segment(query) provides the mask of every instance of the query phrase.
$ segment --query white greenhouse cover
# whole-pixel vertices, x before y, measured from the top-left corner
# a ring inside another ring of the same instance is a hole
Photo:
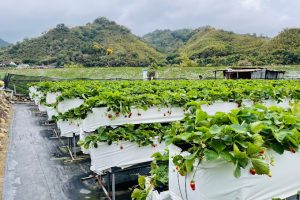
[[[58,112],[60,113],[64,113],[74,108],[76,108],[80,106],[84,103],[84,100],[79,98],[76,98],[72,99],[67,99],[62,101],[58,103],[57,108]]]
[[[299,171],[300,167],[300,153],[285,152],[282,156],[272,151],[267,153],[275,157],[275,166],[271,166],[272,178],[265,175],[251,175],[249,172],[250,165],[246,169],[242,169],[241,178],[235,178],[233,174],[234,168],[233,163],[228,163],[222,160],[210,161],[203,161],[199,166],[194,178],[196,186],[196,191],[191,191],[189,184],[192,179],[193,172],[186,177],[179,175],[172,161],[172,157],[176,155],[189,153],[185,152],[181,153],[181,148],[170,144],[169,149],[170,151],[169,173],[169,189],[173,200],[174,199],[178,199],[187,200],[186,195],[189,200],[222,200],[269,200],[273,198],[286,198],[295,194],[300,190],[300,175]],[[187,189],[185,192],[185,182],[187,185]]]
[[[58,120],[57,122],[57,126],[60,131],[60,135],[63,137],[73,137],[74,132],[76,134],[74,135],[79,135],[81,130],[81,125],[82,121],[80,120],[67,120],[69,121]]]
[[[46,96],[46,103],[48,104],[52,104],[56,103],[57,99],[57,97],[58,97],[62,94],[59,92],[52,93],[48,92]]]
[[[54,116],[58,116],[58,114],[55,108],[51,107],[46,107],[47,115],[48,116],[48,120],[52,120],[53,115]]]
[[[135,143],[127,141],[120,141],[119,143],[113,142],[113,144],[109,145],[105,142],[106,143],[99,143],[97,148],[90,148],[91,166],[91,170],[98,174],[102,174],[104,170],[108,170],[112,167],[118,167],[125,168],[129,166],[153,160],[152,155],[157,152],[163,152],[165,148],[165,144],[163,143],[157,144],[156,148],[150,145],[140,147]]]

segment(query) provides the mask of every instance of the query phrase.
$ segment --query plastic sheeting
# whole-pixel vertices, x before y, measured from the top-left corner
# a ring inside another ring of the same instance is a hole
[[[90,148],[91,166],[91,170],[101,175],[103,171],[111,168],[112,167],[119,167],[124,168],[132,165],[154,160],[150,157],[156,152],[163,152],[165,148],[165,144],[163,143],[159,144],[155,147],[151,146],[152,145],[147,146],[143,146],[139,147],[136,143],[134,143],[127,141],[119,141],[118,143],[114,142],[113,144],[109,145],[106,143],[98,143],[98,148]]]
[[[62,94],[59,92],[52,93],[48,92],[46,96],[46,103],[48,104],[52,104],[56,103],[57,99],[57,97],[58,97]]]
[[[47,114],[48,118],[48,120],[52,120],[53,115],[54,116],[57,116],[58,114],[55,108],[51,107],[46,107]]]
[[[129,118],[124,115],[120,115],[119,117],[115,117],[110,119],[108,116],[109,112],[107,112],[106,106],[101,108],[93,108],[92,110],[83,121],[82,127],[85,132],[92,132],[102,126],[116,126],[124,124],[158,123],[171,122],[180,120],[184,118],[184,112],[182,108],[175,107],[173,108],[160,108],[152,107],[145,111],[138,109],[132,109],[132,116]],[[238,108],[237,104],[233,102],[224,102],[218,101],[210,105],[201,105],[202,109],[210,115],[214,115],[218,112],[229,112],[234,109]],[[289,107],[289,100],[287,99],[280,103],[273,100],[265,100],[262,104],[269,106],[274,106],[272,105],[280,106],[285,108]],[[243,105],[249,106],[253,105],[253,101],[245,100]],[[115,113],[109,113],[113,116],[115,116]]]
[[[179,108],[158,108],[152,107],[145,111],[140,109],[132,109],[132,114],[130,118],[124,115],[120,114],[120,116],[114,119],[110,119],[108,116],[109,112],[107,112],[107,107],[101,108],[93,108],[92,110],[83,121],[82,127],[85,132],[92,132],[102,126],[116,126],[124,124],[130,124],[153,123],[159,123],[175,121],[183,119],[184,113],[183,109]],[[115,112],[110,114],[115,115]]]
[[[286,198],[295,194],[300,190],[300,175],[299,171],[300,165],[300,153],[285,152],[282,156],[272,151],[267,151],[270,155],[274,156],[276,162],[275,166],[271,166],[272,178],[265,175],[251,175],[249,172],[250,165],[246,169],[242,169],[241,178],[235,178],[233,174],[234,168],[233,164],[222,160],[210,161],[202,161],[197,170],[194,179],[196,186],[196,190],[192,191],[189,186],[190,181],[193,179],[193,172],[185,177],[178,174],[171,158],[175,155],[186,154],[187,152],[181,153],[181,149],[171,144],[169,147],[170,152],[169,173],[169,188],[172,198],[172,199],[193,200],[214,200],[218,199],[227,200],[269,200],[273,198]],[[186,190],[185,189],[185,184],[187,185]]]
[[[47,110],[48,109],[44,106],[38,103],[37,102],[38,108],[38,110],[41,112],[46,112]]]
[[[69,121],[58,120],[57,122],[57,126],[60,131],[60,135],[63,137],[73,137],[74,132],[76,134],[74,135],[79,135],[81,131],[81,125],[82,121],[80,120],[67,120]]]
[[[64,113],[74,108],[76,108],[83,104],[84,102],[84,100],[79,98],[76,98],[72,99],[67,99],[62,101],[58,103],[57,108],[58,112],[60,113]]]
[[[158,191],[154,190],[155,191],[150,191],[146,199],[147,200],[172,200],[172,199],[171,195],[169,191],[165,191],[160,193]]]
[[[80,135],[79,136],[80,140],[84,140],[87,135],[89,135],[89,133],[84,133],[81,129],[80,131]],[[90,153],[89,149],[86,149],[82,146],[81,145],[81,150],[83,154],[90,154]]]

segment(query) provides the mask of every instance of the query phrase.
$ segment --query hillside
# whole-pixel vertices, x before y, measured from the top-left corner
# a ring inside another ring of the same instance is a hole
[[[0,48],[3,47],[9,46],[11,44],[7,42],[0,38]]]
[[[252,62],[258,54],[263,45],[265,45],[270,39],[263,37],[258,37],[254,35],[244,34],[242,35],[227,31],[221,30],[216,29],[211,27],[208,27],[204,29],[199,29],[194,31],[192,36],[180,50],[180,52],[188,55],[192,59],[197,60],[198,63],[202,65],[212,64],[213,65],[229,65],[236,64],[242,60],[246,60]]]
[[[180,29],[172,31],[167,29],[168,30],[156,30],[143,36],[143,39],[153,47],[159,51],[165,53],[172,53],[177,52],[179,48],[183,46],[185,42],[189,39],[193,30],[189,29]]]
[[[293,28],[291,29],[287,29],[283,30],[280,34],[273,38],[267,43],[264,45],[261,51],[260,59],[265,63],[284,64],[286,65],[291,64],[299,64],[300,62],[300,29]]]
[[[98,18],[93,23],[89,23],[84,26],[69,28],[63,24],[59,24],[56,28],[51,29],[40,37],[32,39],[27,39],[22,42],[16,44],[0,55],[0,60],[14,59],[17,62],[22,62],[32,64],[48,64],[55,63],[61,65],[73,62],[89,66],[144,66],[149,64],[154,59],[160,58],[161,54],[137,37],[130,32],[130,30],[104,18]]]

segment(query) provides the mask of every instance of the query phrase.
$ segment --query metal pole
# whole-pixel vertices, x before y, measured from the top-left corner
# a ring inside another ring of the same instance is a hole
[[[112,173],[112,200],[116,200],[115,187],[115,173]]]
[[[74,158],[76,158],[76,140],[75,133],[73,133],[73,148]]]

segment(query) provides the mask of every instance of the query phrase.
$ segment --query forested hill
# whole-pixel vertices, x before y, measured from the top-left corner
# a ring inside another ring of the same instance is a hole
[[[180,58],[182,54],[187,55],[190,59],[195,61],[199,66],[220,65],[259,65],[282,64],[300,64],[300,29],[285,29],[280,34],[273,38],[257,36],[254,34],[238,34],[228,31],[216,29],[212,27],[204,27],[191,31],[184,32],[183,36],[171,37],[175,31],[163,30],[165,31],[155,31],[144,36],[143,39],[159,51],[167,54],[167,63],[171,64],[180,63]],[[166,43],[164,42],[170,40],[170,42]]]
[[[177,52],[178,49],[182,47],[192,34],[193,30],[191,29],[182,29],[174,30],[174,31],[166,29],[167,30],[157,30],[153,32],[147,34],[143,36],[143,39],[147,42],[153,47],[159,51],[165,53],[172,53]]]
[[[39,37],[22,41],[3,49],[1,47],[0,56],[0,61],[12,60],[17,63],[26,63],[36,65],[44,64],[48,65],[52,64],[61,65],[72,63],[81,64],[85,66],[147,66],[156,60],[160,66],[169,65],[178,65],[185,63],[183,66],[189,66],[189,63],[193,63],[193,66],[248,65],[295,64],[300,64],[300,29],[295,28],[291,29],[286,29],[273,38],[264,37],[253,34],[237,34],[233,32],[222,30],[207,26],[196,29],[162,30],[158,30],[147,34],[141,38],[136,36],[127,28],[107,19],[102,17],[95,20],[91,23],[81,26],[70,28],[61,23]],[[188,62],[191,60],[195,62]]]
[[[46,64],[56,63],[57,65],[61,65],[72,62],[82,64],[86,66],[144,66],[149,64],[152,60],[160,58],[162,55],[139,38],[131,33],[129,29],[126,28],[104,18],[97,18],[93,23],[89,23],[85,25],[72,28],[69,28],[63,24],[59,24],[56,28],[51,29],[38,38],[24,40],[9,48],[4,52],[1,53],[0,60],[5,60],[12,59],[17,62],[22,62],[32,64]]]
[[[3,47],[9,46],[11,44],[7,42],[0,38],[0,48]]]

